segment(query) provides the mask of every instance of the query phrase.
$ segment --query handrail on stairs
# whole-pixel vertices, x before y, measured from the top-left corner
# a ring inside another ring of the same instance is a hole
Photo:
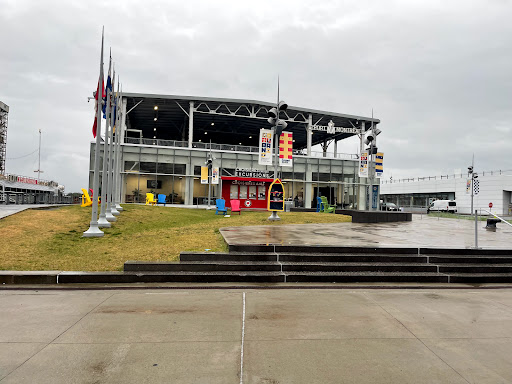
[[[492,215],[508,225],[512,227],[512,224],[493,213],[485,209],[482,210],[486,212],[491,215]]]

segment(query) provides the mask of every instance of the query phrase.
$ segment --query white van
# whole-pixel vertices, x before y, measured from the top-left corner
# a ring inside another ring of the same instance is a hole
[[[438,200],[431,202],[428,208],[427,209],[427,213],[434,211],[450,212],[453,213],[457,212],[457,208],[456,201],[454,200]]]

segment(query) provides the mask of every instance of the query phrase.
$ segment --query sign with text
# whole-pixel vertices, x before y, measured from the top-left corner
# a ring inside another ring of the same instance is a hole
[[[361,131],[357,128],[352,127],[346,128],[348,127],[338,127],[334,126],[334,122],[332,120],[326,125],[313,125],[312,124],[311,129],[317,131],[323,131],[327,133],[327,134],[346,133],[358,134]]]
[[[360,158],[359,177],[368,177],[368,152],[361,152]]]
[[[293,133],[289,132],[282,132],[280,136],[279,143],[279,165],[282,166],[291,167],[293,159],[292,151],[293,147]]]
[[[270,173],[270,171],[264,170],[260,170],[249,168],[236,168],[235,172],[235,176],[238,177],[260,178],[267,178],[267,179],[271,178]]]
[[[219,167],[212,167],[212,184],[217,185],[215,184],[219,184]]]
[[[467,195],[471,194],[471,179],[467,179],[466,184],[466,193]]]
[[[272,165],[272,153],[273,133],[273,129],[260,129],[259,147],[259,151],[258,164],[263,165]]]

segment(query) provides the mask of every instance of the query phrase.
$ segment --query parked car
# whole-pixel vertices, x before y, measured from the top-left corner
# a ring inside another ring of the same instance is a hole
[[[457,212],[457,208],[456,201],[452,200],[436,200],[431,203],[427,209],[427,213],[434,211],[438,211],[445,212],[455,213]]]
[[[382,211],[399,211],[399,207],[395,204],[394,203],[384,202],[386,203],[381,203],[381,205],[380,206]]]

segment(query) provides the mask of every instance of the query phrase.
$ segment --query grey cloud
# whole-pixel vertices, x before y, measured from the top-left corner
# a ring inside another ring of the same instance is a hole
[[[512,62],[512,27],[508,21],[512,6],[510,1],[350,1],[214,2],[162,2],[114,1],[107,2],[6,0],[0,19],[0,34],[7,37],[0,65],[5,70],[1,80],[0,99],[11,107],[8,137],[8,158],[20,156],[37,148],[37,128],[43,131],[42,167],[46,177],[66,185],[68,191],[77,191],[87,183],[89,144],[92,139],[93,105],[85,100],[97,87],[101,25],[106,28],[105,71],[108,67],[108,47],[112,46],[113,57],[125,91],[242,98],[272,101],[276,96],[276,79],[280,75],[282,97],[292,105],[369,116],[373,107],[376,117],[382,120],[379,147],[385,154],[385,172],[395,178],[430,175],[466,167],[475,152],[477,169],[512,169],[512,162],[505,156],[512,146],[511,130]],[[32,175],[35,168],[34,157],[7,161],[8,172]],[[338,144],[341,150],[355,153],[358,143],[351,140]]]

